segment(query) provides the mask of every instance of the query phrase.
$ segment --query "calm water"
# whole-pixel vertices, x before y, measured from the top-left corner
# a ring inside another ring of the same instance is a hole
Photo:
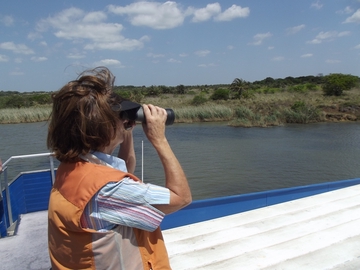
[[[283,127],[265,128],[235,128],[216,123],[203,123],[199,124],[176,124],[167,128],[167,137],[174,151],[181,163],[188,177],[192,190],[194,199],[200,199],[245,193],[331,181],[348,179],[360,177],[360,123],[327,123],[304,125],[288,125]],[[46,123],[0,125],[0,156],[4,162],[11,156],[47,152],[46,143],[46,135],[47,127]],[[134,131],[135,148],[138,159],[136,174],[141,177],[141,155],[142,141],[144,146],[144,181],[162,185],[164,176],[160,162],[150,144],[145,137],[139,124]],[[25,160],[16,165],[9,165],[9,169],[14,171],[23,167],[28,167],[37,169],[46,165],[48,160],[41,160],[30,163]]]

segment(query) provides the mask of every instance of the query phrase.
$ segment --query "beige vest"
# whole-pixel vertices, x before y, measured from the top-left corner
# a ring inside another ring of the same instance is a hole
[[[113,230],[105,232],[98,232],[92,229],[83,229],[80,224],[80,219],[85,207],[92,197],[105,185],[110,182],[117,182],[128,176],[135,180],[140,181],[135,176],[109,167],[80,161],[75,163],[61,163],[56,174],[56,180],[51,192],[49,204],[48,236],[50,257],[53,270],[58,269],[121,269],[125,270],[134,269],[170,269],[168,256],[160,228],[158,228],[153,232],[122,226],[118,226]]]

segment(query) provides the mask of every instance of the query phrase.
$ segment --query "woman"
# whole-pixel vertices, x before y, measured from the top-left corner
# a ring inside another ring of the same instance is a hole
[[[48,233],[50,257],[53,269],[170,269],[169,261],[159,225],[165,215],[179,210],[191,202],[191,194],[186,177],[165,136],[166,110],[152,105],[142,105],[146,121],[142,124],[145,134],[157,152],[165,171],[165,187],[145,184],[133,174],[136,160],[133,144],[132,130],[135,123],[121,116],[130,110],[137,110],[141,105],[122,99],[112,92],[114,77],[106,67],[101,67],[81,73],[77,80],[68,83],[53,95],[53,109],[49,125],[47,144],[60,162],[56,175],[56,179],[50,195]],[[117,157],[110,155],[120,144],[120,149]]]

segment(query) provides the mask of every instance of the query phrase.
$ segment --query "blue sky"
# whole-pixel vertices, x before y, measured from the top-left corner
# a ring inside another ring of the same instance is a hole
[[[169,86],[231,83],[236,77],[251,82],[269,77],[279,78],[336,73],[350,74],[360,76],[360,0],[258,0],[188,1],[184,0],[161,2],[151,1],[79,0],[75,1],[59,0],[55,1],[37,0],[27,1],[14,0],[1,2],[0,11],[0,91],[56,91],[68,81],[75,79],[78,73],[85,69],[100,66],[107,66],[116,76],[116,85],[132,85],[139,86],[164,85]]]

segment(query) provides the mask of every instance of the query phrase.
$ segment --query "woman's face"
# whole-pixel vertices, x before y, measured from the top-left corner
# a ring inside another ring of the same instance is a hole
[[[124,141],[125,133],[130,133],[135,126],[137,124],[133,121],[118,119],[117,122],[116,136],[114,138],[110,143],[108,146],[101,150],[100,151],[108,154],[112,154],[113,151]]]
[[[115,148],[120,144],[123,142],[124,138],[124,133],[128,131],[125,129],[126,121],[128,120],[123,120],[119,119],[118,121],[117,119],[117,124],[116,135],[113,141],[116,145]]]
[[[124,127],[124,120],[118,119],[117,122],[117,127],[115,136],[110,143],[110,144],[100,151],[111,155],[118,145],[122,143],[124,139],[124,133],[127,132]]]

